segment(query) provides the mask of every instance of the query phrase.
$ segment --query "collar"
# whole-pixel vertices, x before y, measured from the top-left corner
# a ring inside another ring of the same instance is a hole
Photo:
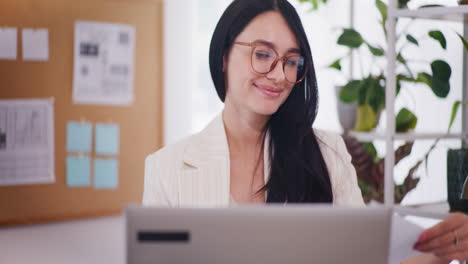
[[[183,159],[184,163],[192,167],[197,168],[208,166],[214,162],[226,162],[228,166],[227,170],[229,175],[225,175],[229,180],[230,173],[229,166],[230,162],[229,155],[229,149],[226,132],[222,115],[220,112],[200,133],[194,135],[192,139],[189,142],[184,153]],[[268,180],[270,167],[270,161],[268,152],[269,146],[269,133],[267,132],[263,148],[264,178],[265,184]]]

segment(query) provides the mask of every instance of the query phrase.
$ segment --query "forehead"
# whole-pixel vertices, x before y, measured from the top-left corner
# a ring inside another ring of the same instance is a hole
[[[252,42],[256,40],[262,40],[273,43],[276,49],[280,52],[285,52],[289,49],[294,48],[299,48],[299,46],[295,36],[286,21],[280,13],[276,11],[269,11],[259,15],[253,19],[239,35],[235,41],[239,41]]]

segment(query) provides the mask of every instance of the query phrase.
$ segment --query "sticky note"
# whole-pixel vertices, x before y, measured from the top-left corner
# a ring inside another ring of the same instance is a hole
[[[96,158],[94,161],[94,187],[98,189],[113,189],[117,188],[118,184],[118,161],[115,159],[104,159]]]
[[[0,59],[11,60],[16,60],[17,58],[17,28],[11,27],[0,27]]]
[[[79,187],[90,186],[91,179],[90,174],[90,158],[87,156],[80,156],[82,157],[74,156],[67,156],[66,165],[66,175],[67,185],[70,187]]]
[[[67,138],[66,147],[68,152],[91,152],[92,148],[92,124],[88,122],[83,122],[67,121]]]
[[[47,61],[49,57],[49,34],[48,29],[36,29],[26,28],[22,30],[22,44],[23,60],[28,61]]]
[[[119,152],[119,126],[116,124],[108,124],[96,123],[96,130],[95,134],[96,140],[95,150],[97,154],[104,155],[117,155]]]

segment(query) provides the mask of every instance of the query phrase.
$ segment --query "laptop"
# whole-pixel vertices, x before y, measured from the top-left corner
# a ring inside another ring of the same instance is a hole
[[[127,207],[125,213],[126,222],[127,264],[182,264],[186,263],[199,264],[265,264],[355,263],[366,264],[387,263],[392,209],[383,207],[373,208],[345,208],[322,205],[305,205],[271,206],[267,205],[224,208],[164,208],[133,206]]]

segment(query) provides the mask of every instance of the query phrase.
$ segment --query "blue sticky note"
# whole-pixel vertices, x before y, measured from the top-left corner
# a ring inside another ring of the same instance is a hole
[[[104,155],[117,155],[119,152],[119,126],[116,124],[101,124],[97,123],[96,126],[96,135],[95,133],[96,139],[96,148],[95,150],[97,154]]]
[[[85,153],[91,152],[92,148],[92,124],[88,122],[83,122],[67,121],[67,139],[66,146],[67,152],[87,152]]]
[[[113,189],[117,188],[118,184],[118,161],[115,159],[102,159],[96,158],[94,161],[94,187],[98,189]]]
[[[66,175],[67,185],[70,187],[77,187],[90,186],[90,158],[86,156],[82,157],[72,156],[67,156],[66,167]]]

